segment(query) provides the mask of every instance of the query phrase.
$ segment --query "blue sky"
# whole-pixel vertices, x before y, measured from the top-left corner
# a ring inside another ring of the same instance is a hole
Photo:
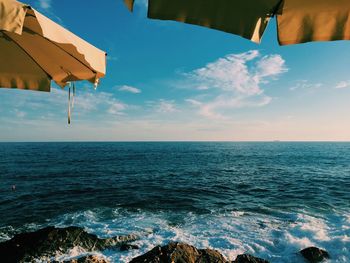
[[[49,17],[108,53],[107,74],[96,91],[87,83],[79,83],[72,125],[67,126],[67,91],[55,87],[51,93],[0,89],[0,141],[115,141],[194,140],[225,141],[304,140],[309,141],[330,140],[349,141],[350,136],[350,41],[315,43],[281,47],[277,43],[275,22],[271,23],[260,45],[230,34],[186,24],[146,19],[146,6],[144,0],[136,0],[137,5],[134,14],[129,13],[120,0],[106,0],[97,2],[78,0],[32,0],[27,2]]]

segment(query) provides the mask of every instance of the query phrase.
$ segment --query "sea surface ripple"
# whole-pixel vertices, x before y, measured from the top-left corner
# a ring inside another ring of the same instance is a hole
[[[316,245],[329,251],[332,256],[331,262],[350,262],[350,143],[301,143],[273,142],[268,143],[200,142],[153,143],[149,142],[127,143],[82,143],[0,143],[0,242],[9,239],[16,233],[36,229],[48,225],[66,226],[77,225],[102,237],[120,234],[139,233],[141,238],[137,243],[142,249],[128,252],[104,251],[103,255],[116,262],[125,262],[159,244],[165,244],[172,240],[186,242],[201,248],[210,247],[220,250],[227,258],[234,259],[237,254],[247,252],[274,262],[303,262],[295,252],[307,246]],[[85,253],[77,248],[68,255],[57,255],[57,260]],[[11,190],[12,185],[16,185],[16,191]]]

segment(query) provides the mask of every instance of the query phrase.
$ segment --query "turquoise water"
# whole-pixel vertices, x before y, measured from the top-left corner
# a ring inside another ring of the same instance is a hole
[[[220,250],[227,258],[234,259],[237,254],[247,252],[274,262],[303,262],[295,252],[310,245],[315,245],[329,251],[332,256],[331,262],[350,262],[350,143],[294,143],[272,142],[268,143],[1,143],[0,149],[0,240],[6,240],[16,233],[35,229],[48,225],[66,226],[71,225],[83,226],[89,231],[103,237],[119,234],[138,233],[141,238],[136,242],[142,249],[128,252],[104,251],[104,255],[115,262],[125,262],[159,244],[165,244],[171,240],[186,242],[201,248],[210,247]],[[86,252],[76,248],[67,255],[57,255],[57,259],[72,257]],[[12,185],[16,185],[16,191],[11,190]]]

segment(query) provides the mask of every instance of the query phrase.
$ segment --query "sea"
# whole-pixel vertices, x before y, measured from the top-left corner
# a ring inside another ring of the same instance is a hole
[[[17,233],[32,231],[51,225],[60,227],[79,226],[102,238],[118,235],[137,234],[140,238],[134,242],[141,249],[129,251],[109,250],[99,253],[113,262],[128,262],[133,258],[146,252],[158,245],[164,245],[172,241],[184,242],[199,248],[211,248],[220,251],[227,259],[234,260],[238,254],[247,253],[266,259],[273,263],[304,262],[297,251],[312,245],[325,249],[332,255],[328,262],[350,262],[350,143],[312,142],[98,142],[63,143],[0,143],[0,242],[10,239]],[[67,259],[88,253],[77,246],[65,254],[56,253],[55,260]]]

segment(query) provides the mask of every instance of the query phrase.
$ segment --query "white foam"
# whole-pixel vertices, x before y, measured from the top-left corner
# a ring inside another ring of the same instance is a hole
[[[323,248],[330,252],[332,258],[328,263],[350,263],[350,214],[311,215],[301,211],[297,213],[279,213],[277,217],[259,214],[239,212],[217,213],[198,215],[191,213],[177,214],[161,213],[154,214],[139,210],[134,213],[119,209],[114,209],[106,218],[106,210],[86,211],[79,213],[65,215],[48,223],[63,226],[75,225],[83,227],[89,232],[94,233],[102,237],[108,237],[116,235],[138,234],[141,238],[134,243],[141,249],[122,252],[115,250],[103,251],[103,255],[113,262],[128,262],[133,258],[148,251],[157,245],[164,245],[171,241],[185,242],[200,248],[212,248],[218,250],[229,260],[234,260],[238,254],[249,253],[268,260],[272,263],[291,263],[304,262],[296,253],[305,247],[312,246]],[[66,255],[57,255],[56,259],[63,260],[88,253],[75,248]]]
[[[310,233],[314,238],[319,240],[322,241],[329,241],[330,239],[328,232],[330,230],[324,220],[320,218],[316,218],[308,215],[303,214],[299,214],[298,217],[298,225],[302,231],[306,232],[310,232]]]

